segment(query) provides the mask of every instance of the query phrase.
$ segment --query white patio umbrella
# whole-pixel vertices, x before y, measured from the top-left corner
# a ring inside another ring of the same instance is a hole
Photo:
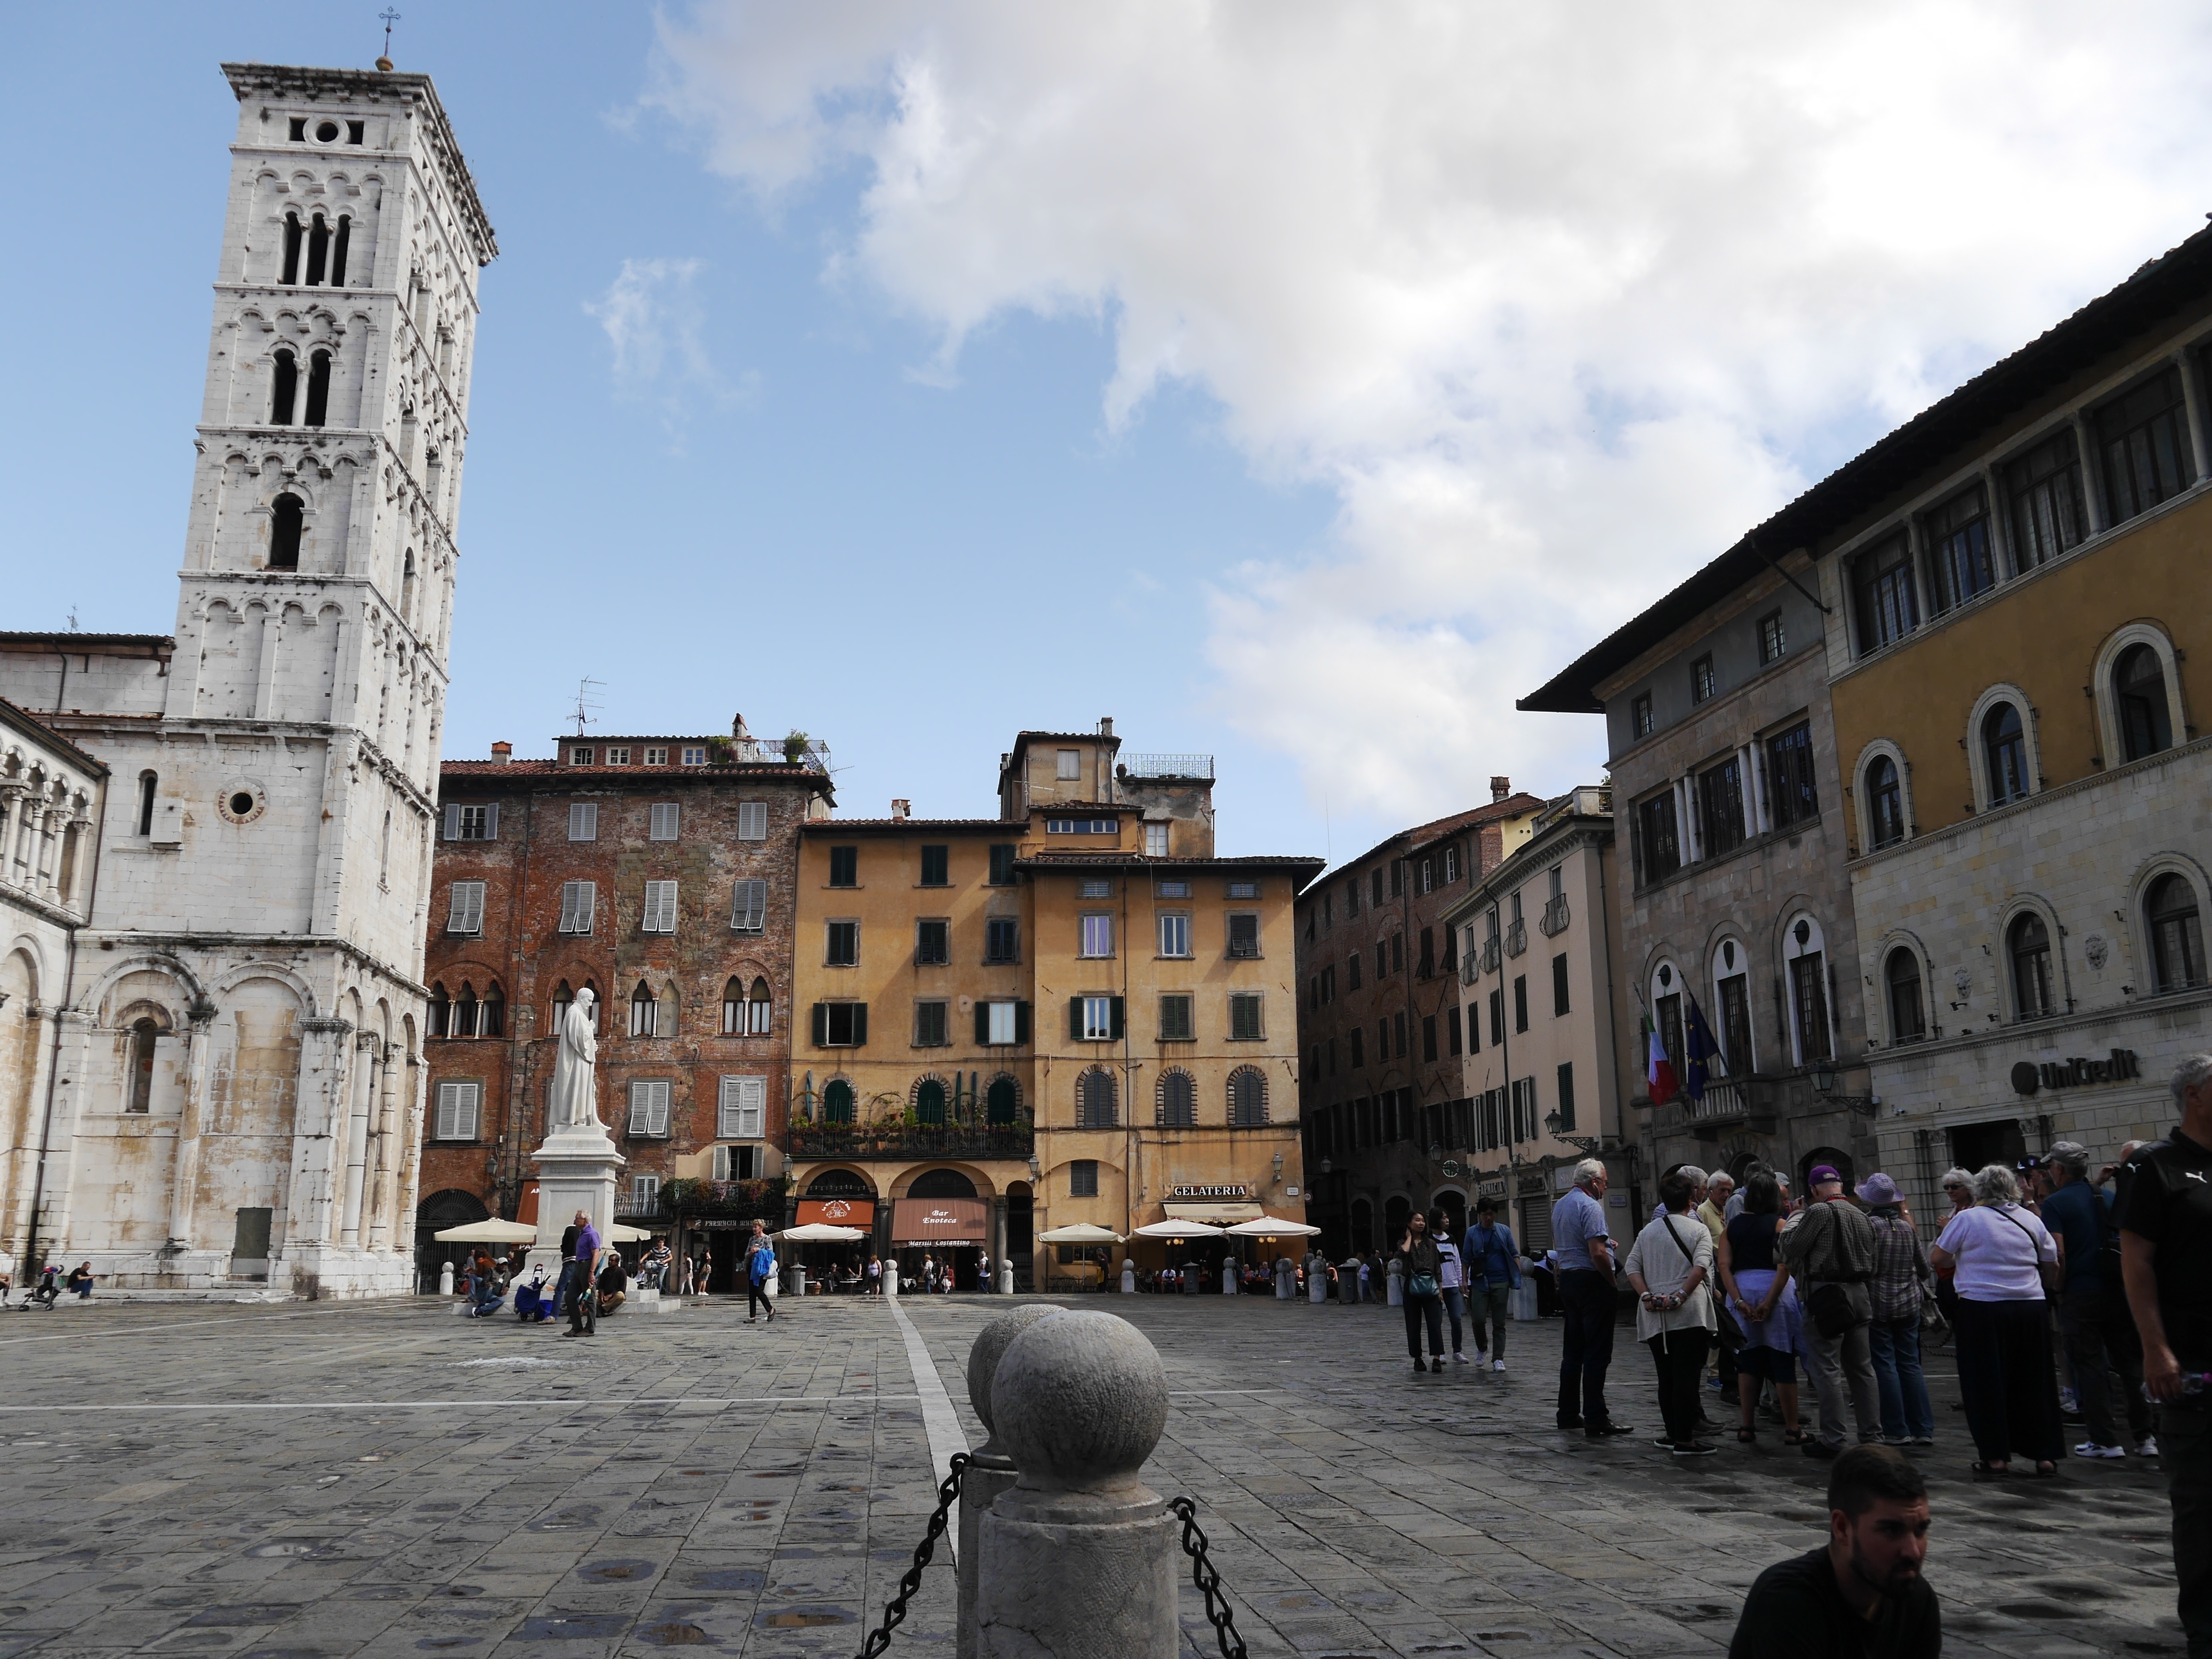
[[[436,1231],[433,1237],[441,1242],[472,1243],[528,1243],[537,1239],[536,1226],[494,1218]]]
[[[831,1242],[849,1243],[859,1241],[869,1236],[863,1230],[823,1223],[810,1223],[793,1226],[774,1235],[777,1238],[795,1243]]]
[[[610,1243],[629,1243],[642,1242],[654,1236],[647,1231],[620,1224],[610,1224],[607,1235]]]
[[[1092,1224],[1074,1224],[1047,1231],[1036,1236],[1039,1242],[1057,1244],[1098,1244],[1123,1242],[1123,1236]]]
[[[1224,1228],[1200,1222],[1176,1220],[1171,1218],[1136,1228],[1130,1237],[1170,1240],[1218,1237],[1224,1236]]]
[[[1304,1224],[1263,1215],[1251,1220],[1234,1224],[1226,1230],[1231,1237],[1265,1238],[1318,1236],[1322,1229]]]

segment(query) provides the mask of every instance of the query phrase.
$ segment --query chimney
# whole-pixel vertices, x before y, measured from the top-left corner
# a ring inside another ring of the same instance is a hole
[[[894,799],[891,802],[891,817],[896,821],[903,821],[908,818],[910,812],[910,800],[904,799]]]
[[[1114,738],[1113,720],[1110,717],[1102,717],[1098,724],[1098,737],[1108,739]]]
[[[502,766],[511,763],[513,747],[511,742],[497,741],[491,744],[491,763]]]
[[[1510,777],[1494,775],[1489,781],[1493,804],[1503,803],[1511,793]]]

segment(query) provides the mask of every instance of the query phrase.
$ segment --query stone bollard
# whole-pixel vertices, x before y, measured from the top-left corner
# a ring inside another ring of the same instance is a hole
[[[1402,1263],[1395,1258],[1388,1264],[1388,1305],[1395,1307],[1404,1305],[1404,1274]]]
[[[1164,1499],[1140,1482],[1139,1472],[1164,1427],[1169,1401],[1164,1369],[1151,1343],[1127,1322],[1104,1313],[1076,1310],[1043,1320],[1019,1334],[1006,1351],[992,1384],[995,1437],[1006,1445],[1019,1473],[1016,1483],[999,1496],[981,1525],[975,1653],[980,1659],[1174,1659],[1178,1651],[1176,1521]]]
[[[1012,1295],[1014,1291],[1014,1271],[1011,1261],[1002,1261],[996,1271],[997,1292],[1003,1295]]]
[[[1328,1285],[1325,1261],[1317,1254],[1309,1259],[1307,1285],[1310,1304],[1322,1304],[1327,1298]]]
[[[992,1389],[995,1373],[1008,1345],[1030,1325],[1066,1311],[1057,1306],[1046,1304],[1024,1307],[990,1320],[975,1341],[968,1361],[967,1372],[970,1404],[991,1436],[972,1455],[963,1478],[957,1544],[957,1609],[956,1650],[958,1659],[975,1659],[978,1547],[981,1520],[996,1498],[1015,1482],[1015,1466],[994,1431]]]
[[[1287,1256],[1278,1256],[1274,1267],[1275,1286],[1278,1299],[1294,1300],[1296,1280],[1294,1265]]]
[[[1237,1264],[1233,1261],[1224,1261],[1222,1270],[1221,1292],[1225,1295],[1237,1295],[1239,1291],[1239,1275]]]
[[[453,1265],[450,1260],[441,1265],[440,1276],[439,1292],[441,1296],[450,1297],[454,1292],[454,1276]]]
[[[1121,1267],[1119,1287],[1121,1294],[1137,1294],[1136,1273],[1132,1261],[1125,1257]]]

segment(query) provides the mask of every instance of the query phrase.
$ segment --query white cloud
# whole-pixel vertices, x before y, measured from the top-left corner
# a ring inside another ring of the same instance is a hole
[[[619,396],[656,404],[672,435],[678,434],[686,416],[700,396],[721,403],[750,392],[757,378],[750,371],[732,386],[715,369],[702,338],[703,313],[693,285],[705,265],[697,258],[624,259],[620,271],[598,301],[586,301],[582,309],[599,324],[611,348],[611,372]]]
[[[837,260],[941,330],[946,365],[969,333],[1008,309],[1111,318],[1117,358],[1102,405],[1119,424],[1167,379],[1200,383],[1222,403],[1224,429],[1265,475],[1328,482],[1342,502],[1334,545],[1310,560],[1243,568],[1214,597],[1210,659],[1231,718],[1304,763],[1310,787],[1401,820],[1450,808],[1498,771],[1554,787],[1591,769],[1594,723],[1514,714],[1510,702],[1849,452],[2195,228],[2212,152],[2206,15],[2178,3],[2086,7],[1954,0],[1791,8],[1758,4],[1247,3],[752,5],[708,0],[663,30],[663,104],[701,131],[711,166],[771,200],[847,166],[866,170],[860,216]]]

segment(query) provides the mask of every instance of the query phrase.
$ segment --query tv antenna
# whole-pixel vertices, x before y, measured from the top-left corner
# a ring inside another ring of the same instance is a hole
[[[594,688],[602,688],[604,684],[587,677],[580,680],[573,718],[575,722],[577,737],[584,736],[587,725],[597,722],[594,718],[600,704],[590,694]]]
[[[378,60],[378,68],[388,71],[392,67],[392,60],[390,57],[390,42],[392,25],[402,17],[396,10],[388,7],[378,15],[385,26],[385,36],[383,53]]]

